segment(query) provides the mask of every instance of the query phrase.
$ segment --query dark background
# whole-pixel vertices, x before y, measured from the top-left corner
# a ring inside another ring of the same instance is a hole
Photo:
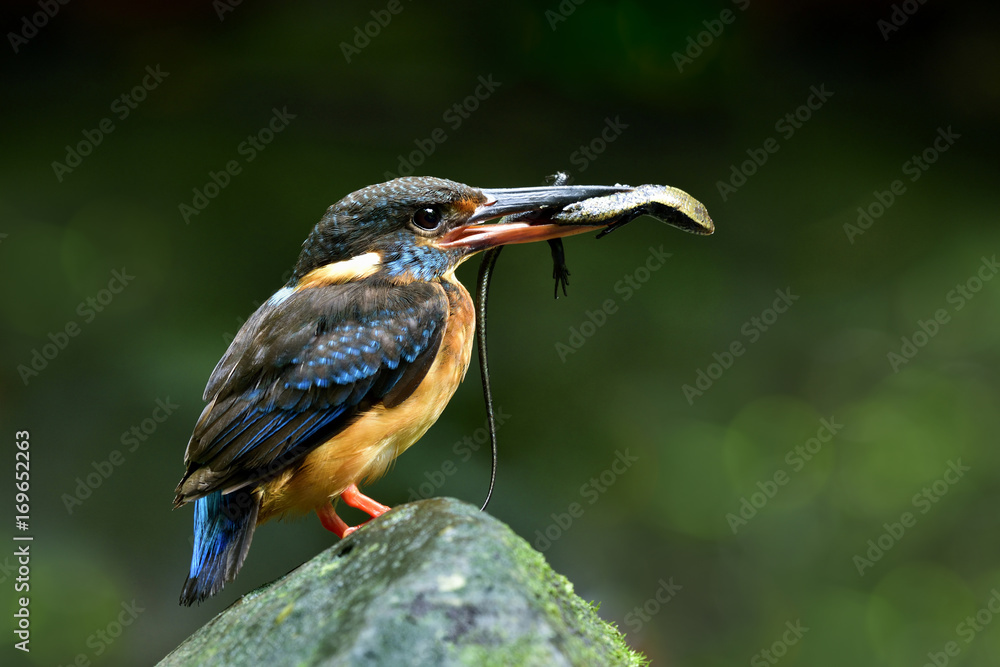
[[[988,665],[1000,660],[1000,625],[986,605],[1000,586],[997,552],[997,333],[1000,287],[990,263],[1000,247],[996,207],[1000,55],[999,11],[984,4],[903,2],[913,15],[888,35],[878,26],[895,11],[887,2],[584,2],[554,23],[559,2],[512,2],[490,7],[409,2],[349,62],[342,49],[387,4],[243,3],[220,15],[211,2],[135,3],[74,1],[14,49],[8,36],[41,9],[33,2],[5,4],[0,173],[0,319],[3,329],[0,406],[6,441],[28,428],[31,446],[31,654],[14,651],[5,633],[4,664],[65,665],[81,654],[95,665],[152,664],[240,595],[289,571],[336,540],[313,518],[259,529],[243,572],[221,595],[191,610],[175,602],[190,559],[191,509],[169,510],[206,379],[243,320],[283,282],[306,235],[328,205],[355,189],[385,179],[439,127],[446,136],[414,171],[487,187],[534,185],[561,168],[577,183],[666,183],[704,201],[718,228],[714,237],[694,237],[644,217],[602,241],[580,236],[565,242],[572,276],[569,298],[553,300],[547,247],[509,248],[499,262],[491,303],[491,351],[496,397],[504,412],[498,487],[489,511],[545,551],[547,559],[658,665],[769,664],[765,648],[787,665],[921,665],[955,641],[949,664]],[[434,478],[433,493],[481,503],[490,467],[485,447],[467,460],[454,447],[485,422],[476,367],[437,424],[369,493],[394,506]],[[187,224],[179,209],[232,159],[242,170]],[[277,108],[295,116],[250,163],[238,147],[266,126]],[[111,105],[143,80],[148,67],[169,73],[124,119]],[[673,255],[627,298],[616,286],[661,246]],[[114,127],[70,173],[54,169],[105,117]],[[732,193],[718,187],[771,137],[778,148]],[[616,308],[571,355],[556,351],[609,298]],[[950,130],[957,137],[914,182],[905,164]],[[445,112],[475,93],[481,76],[498,84],[456,128]],[[833,93],[790,134],[777,123],[809,100],[812,87]],[[824,418],[838,431],[809,461],[785,455],[821,434]],[[97,311],[79,304],[102,295],[116,270],[135,277]],[[591,484],[621,453],[637,460],[598,493]],[[36,376],[19,373],[52,339],[65,345]],[[3,599],[13,599],[12,549],[0,552]],[[124,604],[138,614],[109,645],[97,631],[113,633]],[[784,314],[767,313],[778,289],[798,297]],[[744,498],[763,504],[744,525],[732,522]],[[685,398],[701,370],[716,377],[702,395]],[[564,531],[554,519],[576,501],[584,510]],[[679,69],[674,57],[700,37],[705,47]],[[121,437],[144,422],[151,435],[131,447]],[[177,405],[161,424],[151,420],[159,399]],[[877,212],[882,213],[858,235],[859,206]],[[609,143],[599,138],[609,120],[623,128]],[[443,480],[436,473],[450,460],[459,471]],[[800,640],[785,630],[797,623],[808,629]],[[478,261],[459,271],[470,285]],[[594,142],[594,160],[577,151]],[[745,352],[725,357],[734,340]]]

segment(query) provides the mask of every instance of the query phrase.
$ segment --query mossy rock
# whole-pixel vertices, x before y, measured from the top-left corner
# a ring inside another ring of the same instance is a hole
[[[551,570],[542,555],[502,523],[468,504],[444,498],[417,502],[394,509],[275,582],[246,595],[191,636],[161,662],[160,667],[204,665],[476,665],[643,665],[645,658],[629,649],[616,628],[597,617],[594,607],[575,595],[569,581]]]

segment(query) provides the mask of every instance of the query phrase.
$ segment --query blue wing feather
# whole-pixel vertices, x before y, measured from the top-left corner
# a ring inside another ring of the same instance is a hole
[[[266,302],[242,328],[210,379],[205,396],[210,402],[197,425],[186,454],[190,470],[177,489],[180,502],[201,497],[216,490],[231,490],[260,480],[263,473],[274,474],[336,433],[353,415],[404,387],[403,398],[415,387],[436,355],[448,310],[447,297],[441,284],[418,283],[388,290],[377,285],[351,284],[298,290],[278,303]]]

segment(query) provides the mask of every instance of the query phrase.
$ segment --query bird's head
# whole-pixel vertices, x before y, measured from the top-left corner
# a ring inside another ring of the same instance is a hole
[[[587,199],[631,190],[623,186],[557,186],[501,189],[480,189],[452,181],[433,177],[404,177],[358,190],[331,206],[305,242],[295,269],[292,282],[317,284],[343,282],[375,276],[396,283],[433,280],[447,275],[471,255],[494,246],[545,240],[596,229],[602,224],[589,225],[556,223],[543,216],[546,211],[557,211],[570,204]],[[484,224],[499,217],[525,215],[495,224]]]

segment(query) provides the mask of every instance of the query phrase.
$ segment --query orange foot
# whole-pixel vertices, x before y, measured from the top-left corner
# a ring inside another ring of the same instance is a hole
[[[380,516],[392,508],[384,505],[361,493],[356,484],[352,484],[344,490],[340,496],[347,505],[362,510],[373,518]],[[326,503],[315,510],[323,526],[342,539],[359,528],[361,526],[348,526],[337,514],[334,505],[330,503]]]

